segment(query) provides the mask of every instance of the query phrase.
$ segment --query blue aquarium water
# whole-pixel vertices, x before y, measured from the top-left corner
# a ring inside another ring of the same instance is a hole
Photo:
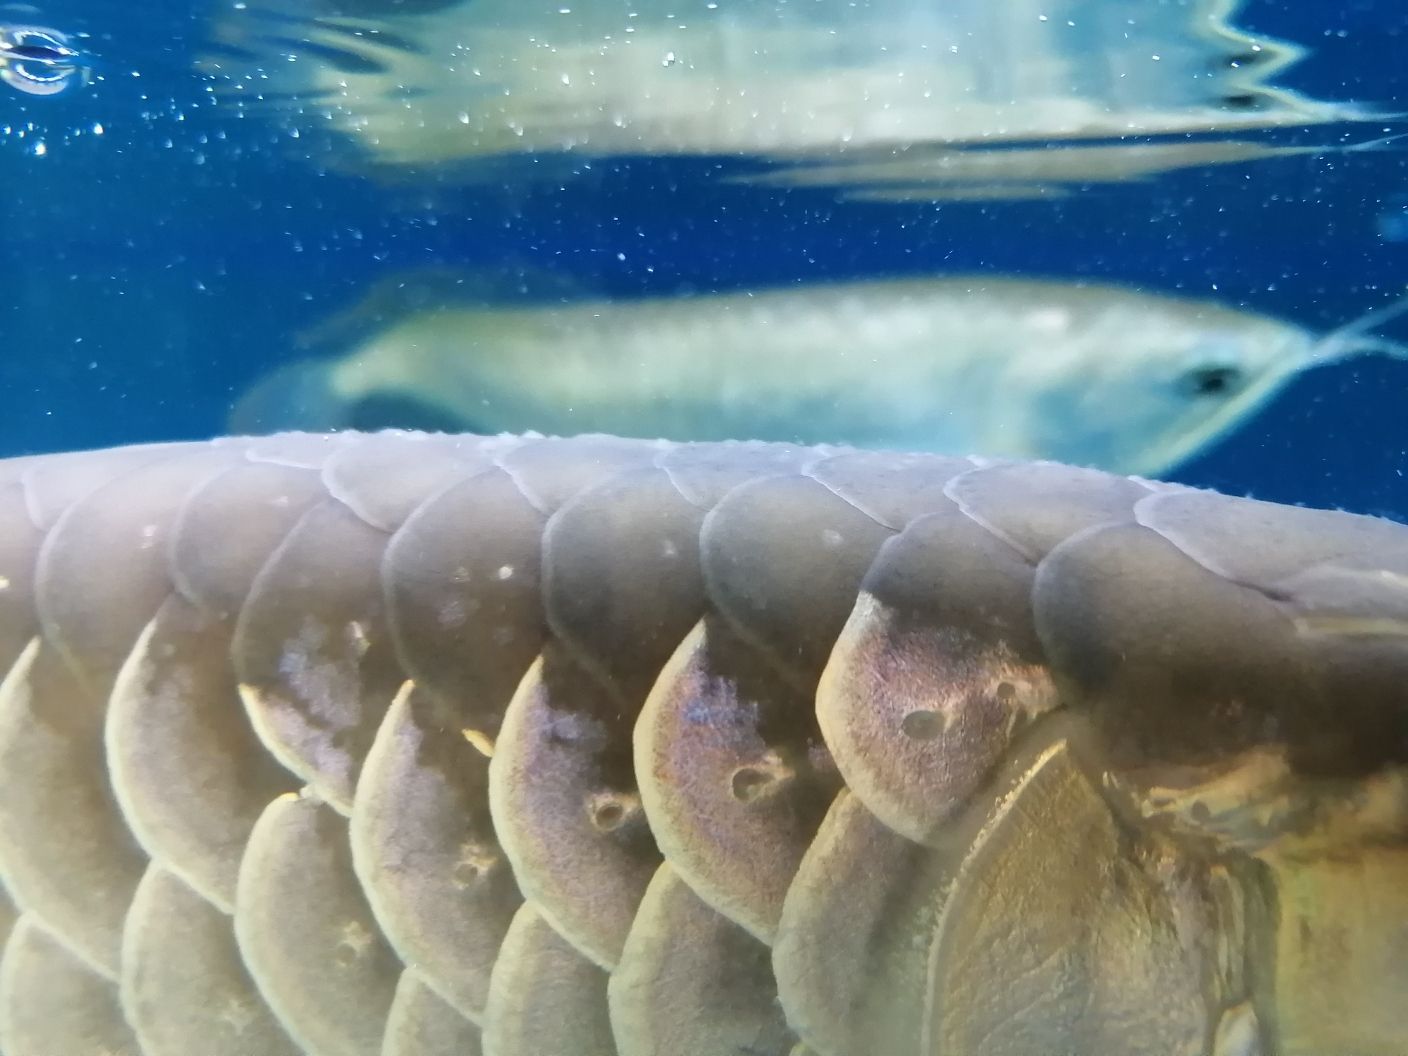
[[[306,70],[341,71],[353,82],[380,68],[379,54],[423,56],[426,68],[461,50],[466,68],[493,59],[473,49],[524,40],[523,83],[574,76],[534,62],[532,27],[475,25],[476,5],[365,0],[291,2],[55,0],[0,8],[0,335],[0,455],[220,434],[238,396],[299,353],[299,338],[388,277],[430,265],[486,274],[526,270],[617,299],[881,276],[983,274],[1093,280],[1210,298],[1326,332],[1408,292],[1408,141],[1390,138],[1408,130],[1407,12],[1389,0],[1337,4],[1247,2],[1234,21],[1249,38],[1294,42],[1305,54],[1269,74],[1278,90],[1375,111],[1376,119],[1293,121],[1245,132],[1196,115],[1156,136],[1104,134],[1105,147],[1254,141],[1263,156],[1223,161],[1213,155],[1127,179],[1080,162],[1053,183],[1042,161],[1069,157],[1068,137],[1024,144],[1045,151],[1023,176],[935,189],[907,176],[868,186],[854,173],[824,179],[825,129],[808,145],[805,115],[761,130],[747,150],[726,139],[676,142],[692,132],[667,112],[639,149],[582,147],[566,106],[543,144],[522,127],[523,151],[461,149],[450,159],[432,157],[441,132],[396,155],[396,135],[358,133],[358,110]],[[1165,476],[1258,497],[1408,517],[1408,363],[1380,354],[1304,372],[1271,405]],[[474,131],[476,99],[439,87],[397,82],[362,111],[409,127],[436,106]],[[1087,34],[1071,19],[1070,78],[1131,42]],[[855,4],[857,49],[887,28],[882,15],[905,4]],[[779,156],[804,157],[800,178],[756,179]],[[909,157],[902,124],[868,159]],[[1023,84],[1023,71],[982,56],[997,83]],[[433,19],[435,40],[406,39],[415,18]],[[797,5],[734,3],[785,20]],[[1149,11],[1198,13],[1205,5],[1149,2]],[[988,28],[963,39],[1005,43],[1007,27]],[[1384,337],[1408,342],[1408,319],[1388,322]],[[844,105],[856,94],[839,66],[835,91]],[[1225,92],[1218,103],[1233,118],[1248,100]],[[665,49],[653,64],[665,70],[690,58]],[[1110,4],[1051,4],[1096,13]],[[1181,72],[1158,90],[1179,93]],[[1017,93],[1006,123],[1023,117]],[[1336,149],[1384,138],[1371,150]]]

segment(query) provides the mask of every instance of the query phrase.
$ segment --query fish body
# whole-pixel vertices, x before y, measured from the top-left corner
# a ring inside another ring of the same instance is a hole
[[[954,453],[977,450],[995,457],[1048,458],[1121,472],[1155,473],[1178,463],[1253,412],[1313,357],[1316,337],[1294,324],[1208,301],[1139,292],[1118,286],[990,277],[952,277],[802,285],[747,293],[612,302],[583,300],[545,307],[426,306],[378,325],[340,356],[277,372],[245,398],[231,423],[236,430],[408,423],[395,417],[372,424],[356,416],[357,406],[376,397],[395,397],[433,410],[432,419],[484,431],[600,432],[681,440],[754,439]]]
[[[1408,984],[1408,527],[1364,516],[1276,505],[1064,466],[784,445],[388,434],[249,437],[0,461],[0,1047],[11,1056],[718,1056],[995,1056],[1400,1052]]]

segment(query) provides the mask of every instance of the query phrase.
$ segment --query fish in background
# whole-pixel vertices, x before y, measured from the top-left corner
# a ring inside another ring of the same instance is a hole
[[[304,131],[330,128],[368,169],[386,178],[501,178],[494,160],[529,157],[549,180],[561,173],[542,159],[555,153],[596,157],[683,155],[753,157],[805,182],[808,166],[847,157],[867,165],[915,147],[971,148],[1026,143],[1042,146],[1000,158],[1001,180],[991,180],[987,158],[923,172],[951,198],[1031,197],[1048,181],[1055,154],[1062,182],[1074,186],[1110,173],[1113,156],[1144,172],[1278,155],[1278,147],[1246,141],[1223,153],[1183,137],[1383,118],[1354,104],[1319,100],[1272,84],[1272,78],[1304,55],[1300,47],[1235,27],[1240,0],[1131,4],[1124,0],[816,0],[782,5],[769,0],[645,0],[631,5],[527,0],[293,0],[275,5],[254,2],[221,7],[199,64],[221,105],[260,111]],[[1142,136],[1164,140],[1125,146],[1123,139]]]
[[[238,402],[229,424],[234,431],[397,427],[571,435],[588,432],[680,440],[754,439],[1062,461],[1126,473],[1157,475],[1185,460],[1256,412],[1300,371],[1364,352],[1408,357],[1408,349],[1368,331],[1408,309],[1408,297],[1323,335],[1279,319],[1206,300],[1144,292],[1120,286],[1010,277],[954,277],[818,283],[746,292],[620,300],[581,298],[545,304],[496,303],[482,287],[443,271],[428,271],[387,280],[312,337],[312,343],[339,353],[292,362],[263,379]]]

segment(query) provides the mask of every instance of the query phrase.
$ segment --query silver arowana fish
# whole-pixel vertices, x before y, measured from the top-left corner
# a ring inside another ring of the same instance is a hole
[[[0,1047],[9,1056],[411,1056],[799,1056],[1272,1055],[1401,1054],[1408,1032],[1408,527],[1374,518],[1275,505],[1065,466],[779,445],[344,433],[178,444],[0,461],[0,873],[14,911],[0,961]]]
[[[1368,328],[1408,309],[1408,298],[1322,336],[1289,322],[1205,300],[1147,293],[1119,286],[979,276],[819,283],[754,292],[616,301],[581,299],[555,305],[526,307],[470,301],[440,274],[412,275],[383,282],[343,324],[339,357],[301,361],[267,376],[239,403],[230,421],[232,432],[394,426],[560,434],[595,432],[690,441],[737,437],[803,443],[840,442],[863,447],[1062,461],[1126,473],[1161,474],[1253,415],[1300,371],[1366,350],[1403,356],[1400,345],[1367,335]]]

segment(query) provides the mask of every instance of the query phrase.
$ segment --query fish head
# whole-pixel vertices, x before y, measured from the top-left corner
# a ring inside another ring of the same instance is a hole
[[[1059,377],[1048,375],[1027,422],[1045,434],[1029,437],[1029,455],[1125,473],[1155,475],[1181,464],[1258,412],[1297,374],[1315,360],[1316,338],[1310,331],[1276,319],[1224,309],[1208,311],[1175,309],[1143,315],[1136,324],[1077,342]]]

